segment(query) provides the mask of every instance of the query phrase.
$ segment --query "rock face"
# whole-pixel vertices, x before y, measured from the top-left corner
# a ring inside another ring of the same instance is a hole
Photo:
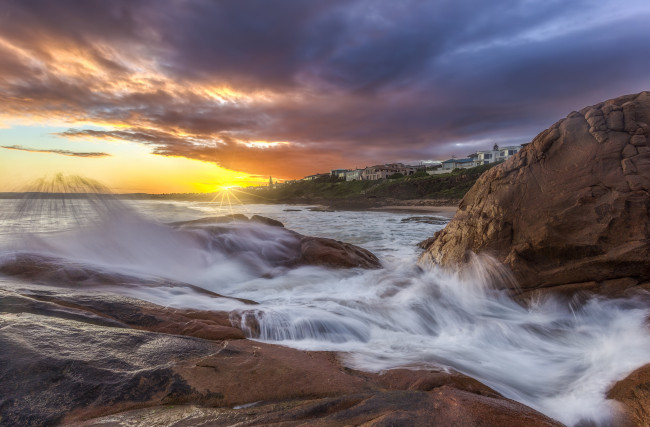
[[[458,212],[448,226],[423,244],[426,250],[420,258],[420,264],[438,263],[446,266],[463,263],[470,252],[491,254],[511,269],[524,292],[542,288],[553,288],[571,293],[580,288],[611,296],[631,287],[650,287],[650,167],[650,91],[613,99],[572,113],[540,134],[511,159],[483,174],[462,201]]]
[[[224,313],[170,309],[130,298],[81,290],[49,287],[0,279],[0,425],[51,425],[61,423],[96,425],[265,425],[277,423],[285,425],[345,425],[372,422],[376,425],[417,424],[509,426],[556,426],[560,424],[523,405],[505,398],[479,382],[460,374],[435,371],[392,370],[384,374],[365,373],[343,368],[333,353],[303,351],[246,340],[241,333],[234,333]]]

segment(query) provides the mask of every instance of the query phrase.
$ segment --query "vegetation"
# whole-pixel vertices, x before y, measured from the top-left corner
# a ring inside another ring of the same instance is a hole
[[[482,173],[500,163],[493,163],[468,169],[457,169],[447,174],[429,175],[422,171],[410,176],[398,176],[402,174],[395,174],[384,180],[370,181],[353,181],[347,182],[340,180],[323,178],[311,181],[301,181],[280,185],[273,189],[257,190],[258,196],[274,202],[319,199],[331,200],[335,199],[388,197],[398,199],[416,199],[420,198],[435,199],[459,199],[463,197]]]

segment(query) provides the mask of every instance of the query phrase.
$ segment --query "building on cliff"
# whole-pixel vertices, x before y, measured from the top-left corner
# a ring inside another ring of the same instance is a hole
[[[433,172],[434,173],[447,173],[458,168],[469,168],[477,166],[506,160],[514,155],[522,149],[523,145],[499,147],[496,143],[491,150],[478,151],[470,155],[465,158],[459,159],[454,158],[446,160],[442,162],[442,168]]]
[[[437,171],[439,173],[446,173],[450,172],[455,169],[462,168],[460,169],[474,167],[479,165],[478,161],[471,157],[464,158],[458,159],[454,158],[446,160],[442,162],[442,168]]]
[[[399,173],[405,176],[416,174],[418,168],[414,166],[408,166],[401,163],[393,163],[391,164],[377,165],[365,168],[361,174],[361,180],[374,180],[385,179],[392,175]]]
[[[301,180],[304,181],[310,181],[315,180],[321,178],[326,178],[330,177],[330,174],[328,173],[321,173],[317,174],[306,176]]]
[[[350,170],[345,173],[345,180],[348,181],[357,181],[362,180],[362,174],[364,170],[365,169],[353,169],[355,170]]]
[[[478,165],[486,164],[506,160],[518,152],[522,149],[521,145],[517,146],[513,146],[499,147],[496,143],[492,150],[484,151],[478,151],[468,157],[473,158],[478,161]]]
[[[343,180],[347,179],[346,178],[346,173],[350,171],[347,169],[334,169],[336,170],[331,170],[330,175],[330,176]]]

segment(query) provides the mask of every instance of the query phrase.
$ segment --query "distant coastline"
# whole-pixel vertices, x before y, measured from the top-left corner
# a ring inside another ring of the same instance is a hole
[[[447,174],[419,177],[406,177],[373,181],[346,181],[326,180],[303,181],[266,187],[240,188],[208,193],[172,193],[160,194],[138,193],[115,194],[105,193],[55,193],[33,192],[0,192],[0,199],[47,198],[60,198],[75,199],[105,197],[114,197],[124,200],[159,200],[205,202],[226,202],[232,204],[277,204],[318,205],[337,210],[395,209],[406,210],[431,210],[435,207],[457,207],[460,201],[483,173],[499,163],[494,163],[467,169],[459,169]]]

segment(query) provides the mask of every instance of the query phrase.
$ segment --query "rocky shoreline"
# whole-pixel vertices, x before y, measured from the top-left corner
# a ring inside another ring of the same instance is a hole
[[[274,423],[293,425],[342,425],[370,422],[388,425],[408,423],[425,424],[433,423],[472,425],[489,421],[489,425],[551,426],[560,424],[521,404],[505,398],[477,381],[456,372],[395,370],[374,374],[344,368],[333,353],[302,351],[248,340],[231,322],[229,313],[171,309],[108,293],[84,293],[74,289],[41,287],[14,280],[2,280],[0,284],[0,334],[4,350],[0,356],[1,421],[3,425],[145,425],[154,420],[161,425],[263,425]]]

